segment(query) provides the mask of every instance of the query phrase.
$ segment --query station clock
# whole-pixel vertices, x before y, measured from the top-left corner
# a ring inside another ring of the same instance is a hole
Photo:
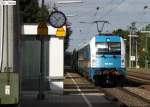
[[[49,17],[49,21],[50,25],[56,28],[60,28],[64,26],[66,23],[66,17],[64,13],[60,11],[55,11],[51,13]]]

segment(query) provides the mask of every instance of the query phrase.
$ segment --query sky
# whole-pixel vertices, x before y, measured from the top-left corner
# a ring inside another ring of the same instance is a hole
[[[109,21],[109,24],[105,24],[103,32],[110,32],[110,33],[114,30],[118,29],[119,28],[124,29],[126,30],[131,24],[131,22],[135,21],[137,22],[137,26],[139,29],[143,26],[144,26],[143,22],[150,22],[150,9],[144,9],[144,6],[148,5],[149,7],[150,5],[150,0],[80,0],[84,2],[83,3],[65,4],[57,4],[58,1],[66,1],[64,0],[45,0],[45,4],[51,7],[54,5],[54,1],[57,5],[59,10],[60,10],[66,14],[66,16],[71,15],[75,16],[73,17],[68,17],[68,19],[72,24],[72,28],[73,32],[70,38],[70,45],[68,51],[72,51],[75,48],[79,47],[83,44],[87,42],[94,36],[97,34],[96,24],[90,23],[96,20],[105,20]],[[99,10],[95,9],[99,6]],[[101,28],[101,24],[99,24],[100,29]],[[86,23],[80,23],[82,22],[88,22]]]

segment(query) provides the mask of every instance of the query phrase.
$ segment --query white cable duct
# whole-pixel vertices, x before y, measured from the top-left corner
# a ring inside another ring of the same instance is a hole
[[[3,41],[4,39],[3,44],[3,61],[2,72],[6,72],[4,71],[7,70],[7,69],[12,72],[13,72],[13,66],[14,62],[13,62],[14,60],[13,55],[14,57],[13,51],[14,53],[14,18],[13,7],[15,6],[11,5],[6,5],[5,7],[4,5],[3,11],[4,9],[4,13],[3,13],[5,18],[3,19],[4,25],[4,31],[3,29],[4,33],[4,36]],[[11,1],[13,0],[8,0]]]
[[[2,61],[3,57],[2,59],[3,55],[3,36],[4,34],[3,29],[4,29],[3,26],[4,28],[3,23],[4,23],[3,18],[4,13],[3,12],[3,5],[0,5],[0,73],[2,69]]]

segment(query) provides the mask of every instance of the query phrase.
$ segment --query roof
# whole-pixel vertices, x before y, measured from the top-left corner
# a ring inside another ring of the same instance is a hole
[[[25,24],[24,23],[23,28],[22,30],[24,31],[22,31],[24,35],[35,35],[36,37],[37,33],[38,24]],[[48,35],[56,35],[57,28],[55,28],[49,25],[47,25],[48,27]],[[66,26],[63,26],[63,27],[65,30],[66,32]]]
[[[95,42],[121,42],[120,36],[118,35],[106,35],[108,36],[104,35],[97,35],[95,40],[97,41]]]

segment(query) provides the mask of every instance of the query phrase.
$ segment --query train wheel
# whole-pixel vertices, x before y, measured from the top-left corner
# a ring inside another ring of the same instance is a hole
[[[117,85],[121,87],[123,87],[125,84],[125,77],[123,76],[119,76],[117,80]]]
[[[97,76],[94,76],[94,85],[97,86],[99,85],[99,80]]]

